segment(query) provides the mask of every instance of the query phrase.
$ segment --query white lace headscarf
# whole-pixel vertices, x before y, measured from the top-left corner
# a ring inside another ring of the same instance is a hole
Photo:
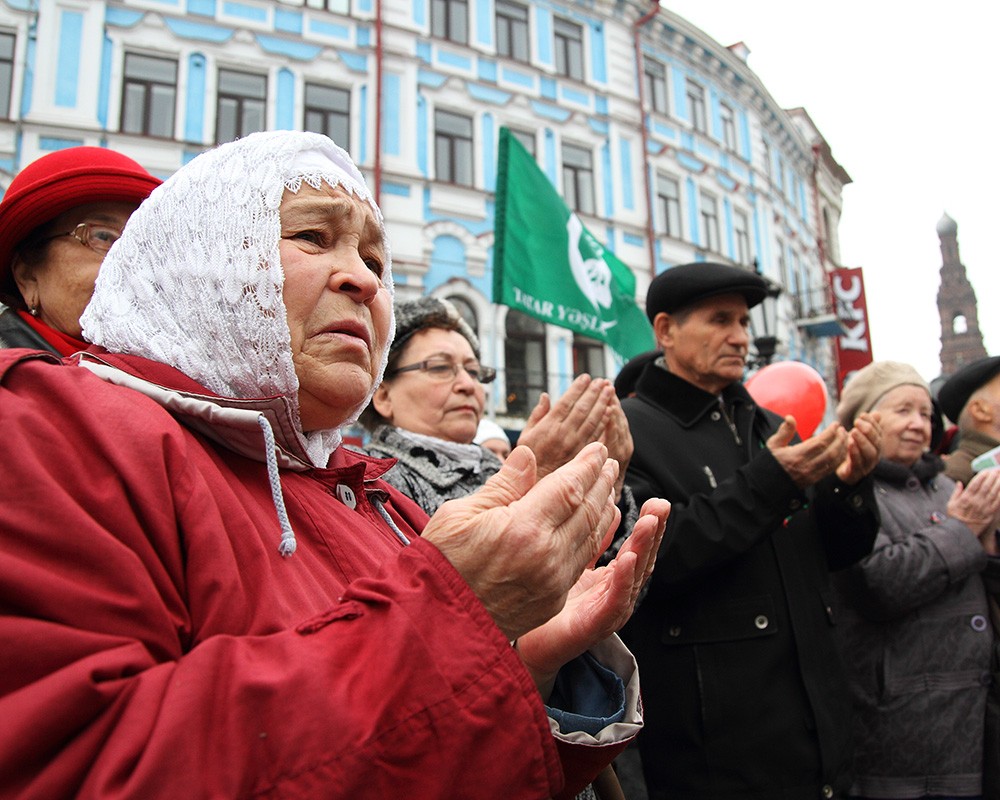
[[[327,137],[313,133],[282,131],[255,133],[199,155],[157,188],[130,218],[121,237],[104,260],[91,301],[81,319],[84,338],[113,352],[141,356],[172,366],[219,395],[243,399],[284,395],[290,400],[304,449],[315,466],[324,466],[342,439],[339,428],[301,434],[297,383],[282,292],[284,277],[279,255],[280,225],[279,210],[284,190],[298,193],[303,181],[314,188],[341,186],[370,205],[381,228],[386,259],[383,281],[392,298],[393,288],[389,247],[382,216],[350,156]],[[341,424],[354,423],[371,394]],[[372,391],[382,379],[388,354],[387,346]],[[393,341],[394,319],[386,343]]]

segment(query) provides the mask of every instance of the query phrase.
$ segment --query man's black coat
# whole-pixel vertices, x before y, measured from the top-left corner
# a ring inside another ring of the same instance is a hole
[[[651,796],[685,800],[744,798],[805,800],[842,795],[849,788],[850,700],[842,664],[834,643],[828,571],[846,567],[870,551],[879,523],[870,478],[849,487],[832,476],[806,492],[798,489],[764,444],[780,425],[780,417],[758,407],[740,383],[728,386],[720,399],[666,371],[660,364],[648,364],[638,381],[636,396],[622,402],[636,447],[626,478],[639,504],[653,496],[665,497],[673,504],[649,592],[623,633],[640,666],[646,726],[638,739]]]

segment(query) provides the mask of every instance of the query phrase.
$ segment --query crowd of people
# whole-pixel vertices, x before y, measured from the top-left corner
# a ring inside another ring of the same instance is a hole
[[[936,394],[912,366],[876,361],[850,379],[825,429],[801,439],[794,420],[760,407],[745,387],[749,314],[770,289],[759,275],[734,266],[702,262],[671,267],[652,280],[645,301],[657,348],[626,363],[615,381],[581,374],[558,399],[544,395],[514,436],[485,415],[485,388],[495,377],[475,333],[450,302],[433,296],[396,300],[388,231],[363,176],[345,151],[319,133],[261,132],[207,151],[161,182],[133,160],[105,148],[73,147],[44,156],[17,174],[0,203],[0,641],[0,797],[574,798],[676,800],[1000,798],[1000,696],[996,630],[1000,620],[1000,473],[990,451],[1000,445],[1000,357],[976,361],[949,378]],[[942,412],[958,431],[952,451],[941,453]],[[345,445],[343,433],[357,422],[367,431],[362,449]]]

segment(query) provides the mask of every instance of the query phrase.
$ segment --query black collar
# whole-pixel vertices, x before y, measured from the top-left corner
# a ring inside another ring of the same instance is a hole
[[[929,452],[923,454],[919,460],[910,467],[893,461],[881,460],[874,469],[873,474],[877,478],[896,485],[904,485],[911,476],[916,478],[922,485],[926,484],[944,469],[944,462],[938,455]]]
[[[646,365],[637,382],[636,393],[639,398],[661,409],[676,419],[682,427],[690,427],[711,411],[718,409],[719,401],[718,396],[711,394],[670,372],[658,361]],[[753,406],[754,402],[742,384],[737,381],[726,387],[722,393],[722,399],[728,409],[740,405]]]

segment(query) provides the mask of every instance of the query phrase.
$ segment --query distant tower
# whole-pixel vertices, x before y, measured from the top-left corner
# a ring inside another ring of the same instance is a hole
[[[941,323],[941,344],[940,359],[942,376],[949,376],[962,366],[987,355],[978,321],[977,302],[974,290],[967,277],[965,267],[960,261],[957,237],[958,224],[945,213],[935,228],[939,237],[942,256],[941,281],[937,301]]]

